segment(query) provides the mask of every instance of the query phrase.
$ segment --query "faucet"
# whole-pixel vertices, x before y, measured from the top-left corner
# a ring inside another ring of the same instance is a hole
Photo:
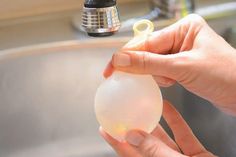
[[[119,17],[119,13],[117,8],[116,5],[116,0],[85,0],[83,9],[82,20],[82,28],[86,31],[89,36],[100,37],[106,36],[110,36],[112,35],[120,29],[121,25]],[[152,11],[150,13],[152,16],[143,16],[143,18],[147,17],[151,17],[152,20],[160,16],[160,17],[169,18],[178,18],[186,15],[190,12],[192,12],[194,8],[194,4],[193,1],[195,0],[149,0]],[[154,18],[153,15],[155,16]],[[139,19],[141,18],[136,18]]]
[[[89,36],[99,37],[112,35],[119,30],[119,29],[121,25],[119,17],[119,14],[116,5],[116,0],[85,0],[84,5],[82,17],[82,26]]]

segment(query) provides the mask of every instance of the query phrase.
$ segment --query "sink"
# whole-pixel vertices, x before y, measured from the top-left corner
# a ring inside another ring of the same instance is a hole
[[[23,48],[1,51],[0,64],[0,129],[0,156],[22,157],[39,156],[85,157],[92,153],[101,154],[110,153],[106,144],[100,137],[98,133],[98,124],[95,118],[93,106],[94,95],[97,87],[103,79],[102,74],[105,65],[112,55],[124,42],[119,41],[97,41],[83,42],[71,41],[27,47]]]
[[[98,124],[95,117],[93,106],[94,95],[99,84],[103,81],[102,72],[107,62],[114,53],[131,38],[133,32],[121,32],[112,37],[95,39],[97,38],[87,37],[85,33],[80,32],[73,27],[71,23],[73,15],[78,11],[70,11],[68,12],[56,13],[52,15],[45,15],[34,17],[28,17],[21,19],[14,19],[0,23],[0,156],[9,157],[59,157],[112,157],[116,156],[113,150],[104,141],[98,133]],[[219,156],[236,156],[236,138],[235,134],[236,130],[236,118],[227,115],[219,111],[207,101],[192,94],[177,84],[173,87],[161,89],[164,97],[174,103],[192,129],[195,134],[207,149]],[[236,20],[235,13],[229,16],[206,20],[209,24],[218,34],[223,35],[235,48],[235,26]],[[148,9],[148,5],[143,6],[143,3],[137,3],[136,9],[134,9],[134,15],[144,13]],[[126,12],[131,10],[128,4],[121,12],[121,17],[132,16]],[[161,30],[167,21],[156,21],[156,28]],[[198,0],[199,4],[203,3],[214,3],[209,1]],[[164,121],[160,120],[169,133],[170,132]]]
[[[116,157],[115,153],[98,134],[98,124],[95,117],[93,105],[94,97],[97,88],[103,80],[102,73],[104,68],[114,52],[124,45],[130,39],[125,37],[117,38],[106,38],[81,41],[76,40],[36,45],[4,50],[0,51],[0,139],[0,156],[9,157],[71,157]],[[204,145],[208,149],[218,155],[223,156],[236,156],[235,148],[236,142],[235,136],[236,128],[236,119],[225,114],[219,111],[208,102],[192,94],[178,84],[168,88],[161,88],[164,97],[174,103],[175,107],[180,111],[196,135]],[[169,134],[170,132],[162,118],[161,123]]]
[[[103,81],[102,71],[114,52],[116,52],[129,39],[125,38],[109,39],[105,38],[103,39],[97,39],[86,41],[71,41],[51,43],[6,50],[0,52],[0,129],[0,156],[9,157],[35,157],[39,156],[52,157],[78,157],[103,156],[107,156],[111,157],[115,156],[112,150],[103,140],[98,133],[99,126],[95,118],[94,109],[94,97],[97,87]],[[181,89],[174,86],[168,90],[163,90],[163,93],[173,100],[180,101],[181,95]]]

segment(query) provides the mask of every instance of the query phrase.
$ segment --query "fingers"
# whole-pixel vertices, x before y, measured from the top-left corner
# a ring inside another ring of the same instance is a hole
[[[113,73],[114,69],[112,65],[112,64],[111,60],[107,65],[103,73],[103,75],[106,79],[108,77]]]
[[[194,135],[189,127],[182,117],[170,103],[166,101],[164,101],[163,116],[167,123],[171,129],[174,135],[175,140],[181,150],[182,150],[184,154],[191,156],[196,155],[194,154],[199,154],[206,151],[205,149]]]
[[[99,131],[100,131],[101,136],[108,142],[117,153],[120,157],[142,157],[139,152],[127,143],[124,142],[122,143],[116,140],[108,134],[106,132],[105,133],[101,127],[100,127]]]
[[[159,124],[151,134],[162,141],[164,143],[168,146],[174,150],[177,150],[175,151],[180,152],[180,150],[176,143],[174,142],[162,127],[160,124]]]
[[[184,52],[180,54],[168,55],[163,55],[146,52],[140,51],[126,51],[128,52],[114,54],[113,58],[112,59],[112,64],[115,69],[127,72],[141,74],[148,74],[156,76],[160,76],[169,78],[173,80],[178,80],[179,76],[186,72],[185,70],[188,65],[189,62],[185,61],[186,60],[187,60],[188,55],[185,55],[189,52]]]
[[[133,130],[133,131],[128,132],[126,136],[126,141],[135,148],[141,153],[143,157],[160,157],[158,156],[165,157],[181,157],[185,156],[183,155],[169,147],[159,139],[152,135],[146,133],[142,131]]]
[[[144,132],[140,131],[132,131],[127,134],[127,139],[126,139],[128,143],[122,142],[124,143],[119,142],[106,133],[101,129],[100,128],[100,133],[103,137],[113,148],[118,154],[119,156],[124,157],[160,157],[158,156],[167,157],[183,157],[183,155],[169,147],[167,145],[157,138]]]
[[[175,40],[176,33],[174,33],[179,31],[179,25],[177,28],[177,24],[175,24],[171,26],[158,31],[154,32],[147,37],[148,38],[138,40],[135,38],[128,42],[122,49],[122,51],[129,51],[127,50],[136,51],[146,51],[161,54],[167,54],[172,51],[173,47],[173,45],[178,45],[174,43],[178,41]]]
[[[175,80],[167,78],[168,77],[158,76],[153,76],[154,80],[156,81],[159,86],[164,87],[168,87],[173,85],[177,82]],[[106,79],[107,78],[113,73],[114,69],[112,65],[111,60],[107,65],[103,73],[103,75]]]
[[[100,129],[100,133],[104,139],[108,142],[119,155],[123,157],[123,156],[126,157],[132,156],[139,157],[139,156],[141,157],[139,152],[130,145],[128,143],[124,142],[122,143],[116,140],[108,134],[106,132],[105,133],[101,127]],[[151,134],[156,137],[156,138],[160,140],[166,145],[172,149],[178,152],[181,152],[176,144],[169,136],[161,126],[162,125],[158,125]]]
[[[146,51],[161,54],[176,53],[180,51],[186,51],[190,50],[193,44],[195,38],[198,32],[206,23],[203,18],[196,14],[191,14],[189,15],[170,26],[158,31],[154,32],[145,40],[140,41],[136,43],[132,41],[124,46],[123,50],[125,51],[129,50],[136,51]]]
[[[159,31],[154,32],[146,39],[142,39],[140,42],[139,39],[137,43],[136,43],[132,40],[122,48],[120,53],[126,52],[129,51],[144,51],[153,53],[158,54],[174,54],[183,51],[188,51],[192,49],[193,45],[193,44],[198,33],[204,27],[202,26],[207,26],[207,25],[203,18],[198,15],[194,14],[191,14],[172,25]],[[110,71],[106,69],[105,72],[105,76],[108,76],[112,73],[106,73],[106,72]],[[119,70],[123,70],[122,68]]]
[[[156,81],[159,86],[164,87],[169,87],[175,84],[177,82],[174,80],[166,77],[160,76],[153,76],[154,80]],[[107,65],[103,73],[103,75],[106,79],[107,78],[114,72],[114,69],[112,65],[111,60]]]

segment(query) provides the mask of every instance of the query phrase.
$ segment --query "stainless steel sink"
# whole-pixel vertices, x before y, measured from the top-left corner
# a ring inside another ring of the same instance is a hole
[[[127,37],[114,40],[101,39],[81,42],[75,41],[71,41],[40,45],[2,51],[0,53],[0,144],[0,156],[8,157],[42,157],[55,156],[68,157],[107,156],[112,157],[114,154],[104,141],[100,137],[98,133],[98,124],[95,118],[93,103],[96,89],[103,79],[102,74],[103,69],[113,53],[119,49],[127,40]],[[182,97],[179,88],[173,87],[171,89],[163,92],[176,101]]]
[[[99,136],[98,131],[99,126],[95,119],[93,106],[94,94],[99,83],[103,80],[102,73],[106,63],[114,52],[122,45],[122,42],[114,41],[105,41],[101,40],[99,41],[79,42],[73,41],[34,46],[12,50],[7,50],[0,53],[0,136],[0,156],[20,157],[45,156],[77,157],[96,156],[103,154],[111,153],[111,151]]]
[[[113,53],[119,49],[131,37],[132,32],[117,33],[114,37],[98,39],[88,37],[83,33],[73,28],[71,24],[72,16],[76,12],[72,11],[70,12],[65,12],[54,15],[46,15],[6,21],[1,21],[0,26],[0,142],[0,156],[7,157],[78,157],[111,157],[116,156],[113,151],[100,137],[98,133],[98,124],[95,118],[93,107],[94,95],[97,87],[103,79],[102,72],[107,62]],[[179,85],[176,85],[170,88],[163,88],[162,91],[164,97],[173,102],[178,109],[183,115],[197,136],[206,147],[208,149],[219,156],[236,156],[236,118],[226,115],[215,108],[208,102],[188,92]],[[211,27],[218,33],[225,36],[232,45],[235,41],[235,25],[236,21],[235,14],[207,20]],[[171,23],[171,21],[156,21],[157,30],[161,28],[165,25]],[[147,10],[147,6],[137,2],[137,10],[143,13],[143,10]],[[131,11],[129,7],[121,9],[121,13],[125,15],[126,11]],[[162,124],[165,125],[162,119]]]

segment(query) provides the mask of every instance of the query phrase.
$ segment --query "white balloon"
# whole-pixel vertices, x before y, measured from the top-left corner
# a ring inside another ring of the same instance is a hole
[[[109,134],[116,139],[120,141],[124,141],[126,133],[131,130],[135,129],[142,130],[149,133],[156,127],[159,122],[162,112],[163,103],[161,94],[160,89],[154,80],[151,75],[138,75],[115,71],[112,75],[101,84],[97,91],[95,98],[95,111],[97,119],[100,124],[105,131]]]

